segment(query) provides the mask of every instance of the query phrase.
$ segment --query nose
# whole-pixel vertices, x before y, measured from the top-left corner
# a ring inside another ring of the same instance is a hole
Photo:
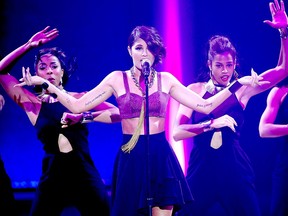
[[[51,67],[47,67],[47,71],[46,72],[47,74],[51,74],[52,72],[52,71]]]
[[[142,56],[147,56],[148,50],[147,49],[143,49]]]
[[[228,70],[226,66],[223,66],[223,68],[222,72],[228,72]]]

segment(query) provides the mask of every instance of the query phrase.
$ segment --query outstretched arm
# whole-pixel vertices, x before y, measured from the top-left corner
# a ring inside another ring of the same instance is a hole
[[[98,86],[89,91],[80,98],[76,98],[62,91],[48,81],[41,77],[37,76],[31,76],[28,68],[26,71],[24,67],[22,70],[23,78],[19,79],[23,82],[14,86],[17,88],[26,85],[40,85],[51,93],[57,94],[57,99],[69,110],[74,113],[79,113],[91,110],[100,104],[108,99],[113,94],[114,90],[113,85],[118,82],[117,77],[118,72],[113,72],[106,76]],[[122,77],[122,72],[121,75]]]
[[[17,87],[27,85],[42,85],[42,87],[52,93],[56,94],[59,101],[69,110],[74,113],[79,113],[91,110],[96,106],[105,101],[114,93],[115,83],[118,83],[119,77],[120,72],[122,78],[122,72],[118,71],[113,72],[106,76],[99,85],[85,94],[81,98],[77,99],[66,93],[62,91],[41,77],[37,76],[31,76],[31,75],[28,69],[23,68],[22,73],[24,77],[19,80],[23,82],[14,86]],[[236,92],[240,88],[244,85],[249,85],[262,84],[259,82],[259,78],[256,73],[253,72],[251,76],[242,77],[236,82],[229,87],[217,94],[210,98],[206,100],[202,98],[197,94],[184,86],[172,75],[169,73],[162,72],[163,81],[167,84],[166,88],[170,89],[169,94],[176,100],[182,104],[190,108],[203,113],[208,114],[218,106],[232,94]]]
[[[269,4],[272,20],[265,20],[264,23],[265,23],[274,28],[275,28],[281,32],[280,36],[281,40],[281,46],[277,66],[262,73],[259,76],[263,78],[263,81],[267,81],[268,85],[259,86],[255,88],[247,87],[243,92],[241,102],[247,105],[247,102],[251,97],[264,91],[274,86],[288,75],[288,66],[287,68],[288,57],[287,53],[288,47],[288,33],[287,29],[288,25],[288,20],[283,0],[277,1],[279,0],[274,0],[274,2],[270,2]]]
[[[165,73],[166,74],[165,78],[167,83],[171,83],[170,95],[181,104],[194,110],[201,113],[208,114],[211,112],[223,102],[232,94],[248,85],[254,86],[266,84],[266,82],[262,82],[260,77],[256,73],[252,71],[251,76],[246,76],[239,79],[231,85],[220,92],[211,97],[207,99],[204,99],[194,92],[184,86],[173,76],[171,74]]]

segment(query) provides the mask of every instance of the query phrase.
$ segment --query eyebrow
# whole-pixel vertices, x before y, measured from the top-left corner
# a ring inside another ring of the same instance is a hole
[[[228,61],[224,63],[229,63],[234,64],[234,61]],[[222,62],[216,61],[214,62],[218,64],[224,64]]]

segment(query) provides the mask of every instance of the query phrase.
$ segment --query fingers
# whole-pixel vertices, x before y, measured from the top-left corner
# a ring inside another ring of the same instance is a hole
[[[276,9],[274,3],[270,2],[269,5],[271,15],[274,16],[276,12]]]
[[[46,26],[41,32],[43,33],[47,31],[50,27],[51,26]]]
[[[25,81],[26,85],[30,86],[32,85],[31,78],[30,68],[28,67],[26,70],[23,66],[22,68],[22,72],[23,80],[24,83]]]
[[[227,115],[225,115],[213,120],[213,124],[212,122],[211,127],[216,128],[229,127],[232,131],[236,132],[235,126],[238,126],[236,120],[235,122],[234,118],[226,114]]]
[[[273,22],[272,22],[269,20],[264,20],[263,23],[267,24],[272,27],[273,27]]]
[[[43,34],[41,41],[40,39],[39,44],[43,44],[48,42],[54,39],[59,35],[59,32],[56,28],[48,32],[43,32],[44,36]]]
[[[256,79],[257,74],[252,70],[251,71],[251,84],[250,82],[251,86],[254,86],[255,85],[255,81],[257,78]]]
[[[283,0],[280,0],[281,10],[281,11],[285,11],[285,5]]]
[[[15,87],[21,87],[26,85],[26,83],[24,82],[20,83],[17,84],[13,86]]]
[[[68,127],[70,124],[71,126],[72,120],[69,118],[70,114],[66,112],[64,112],[62,116],[61,121],[60,121],[62,125],[62,128]]]
[[[281,10],[281,8],[279,4],[278,0],[274,0],[274,9],[275,7],[276,11]]]
[[[48,32],[46,32],[46,36],[47,38],[52,37],[55,35],[58,35],[59,31],[56,29],[54,29]]]
[[[29,66],[26,70],[25,67],[22,67],[22,78],[18,80],[22,83],[19,83],[13,86],[16,87],[21,87],[26,85],[31,86],[32,84],[30,71]]]
[[[61,119],[61,124],[67,125],[65,124],[69,123],[66,121],[67,115],[67,114],[68,113],[64,112]]]
[[[235,126],[237,126],[237,122],[232,117],[228,115],[225,115],[226,120],[227,124],[227,125],[232,131],[236,132]]]
[[[66,125],[69,123],[64,119],[66,118],[61,118],[61,124]]]
[[[251,82],[251,86],[254,87],[259,85],[259,80],[261,80],[264,78],[259,76],[258,75],[254,70],[252,67],[251,71],[251,75],[252,81]]]

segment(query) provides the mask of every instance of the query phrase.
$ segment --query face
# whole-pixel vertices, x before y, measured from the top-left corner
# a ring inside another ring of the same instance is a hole
[[[140,70],[142,69],[141,64],[141,63],[143,60],[147,60],[153,65],[155,59],[154,55],[150,52],[146,43],[143,39],[140,38],[135,41],[135,43],[131,46],[133,47],[128,47],[128,51],[133,61],[133,65]]]
[[[59,61],[58,58],[50,54],[46,54],[48,55],[43,55],[40,60],[37,64],[37,69],[36,74],[41,77],[48,80],[48,81],[56,86],[62,85],[61,84],[61,80],[63,76],[63,70]]]
[[[217,84],[227,86],[229,83],[232,77],[234,70],[236,66],[236,62],[234,60],[232,56],[229,52],[225,52],[225,53],[215,55],[214,59],[212,61],[208,61],[208,63],[211,73],[211,79]]]

